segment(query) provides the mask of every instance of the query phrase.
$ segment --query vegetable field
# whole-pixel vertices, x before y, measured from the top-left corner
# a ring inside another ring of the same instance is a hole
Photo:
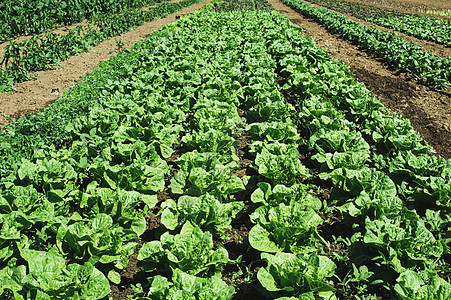
[[[414,129],[409,120],[385,107],[364,84],[354,78],[349,66],[336,60],[265,0],[217,0],[192,13],[177,19],[102,64],[41,112],[9,122],[0,134],[0,299],[354,299],[451,299],[451,161],[440,156]],[[449,73],[441,72],[439,76],[421,64],[416,66],[426,82],[446,90],[449,86]],[[285,0],[292,6],[328,23],[330,11],[317,10],[302,0]],[[442,68],[450,59],[425,54]],[[411,56],[399,45],[398,59]],[[340,24],[352,31],[352,24],[343,20]],[[418,57],[424,54],[416,47]]]

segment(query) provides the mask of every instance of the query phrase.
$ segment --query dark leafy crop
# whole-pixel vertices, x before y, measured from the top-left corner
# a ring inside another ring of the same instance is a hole
[[[371,21],[379,25],[387,27],[425,39],[451,46],[451,38],[449,34],[451,30],[451,23],[450,21],[433,18],[425,16],[421,17],[407,15],[407,16],[384,18],[367,18],[368,21]]]
[[[225,0],[219,2],[215,4],[215,7],[213,11],[217,12],[226,11],[246,11],[261,10],[266,11],[273,10],[272,6],[265,0],[250,0],[252,1],[246,0]]]
[[[449,46],[451,45],[451,37],[449,33],[451,29],[451,21],[410,14],[387,10],[374,6],[362,4],[357,2],[351,2],[343,0],[307,0],[307,1],[333,10],[351,15],[358,18],[373,22],[379,25],[394,29],[406,33],[411,34],[420,38],[429,40],[445,44]]]
[[[371,18],[371,17],[380,18],[396,17],[409,15],[409,14],[396,11],[392,11],[375,6],[365,4],[357,2],[353,2],[342,0],[333,1],[327,0],[307,0],[308,2],[316,4],[337,11],[350,14],[355,17],[362,19]]]
[[[17,0],[5,0],[0,3],[0,22],[2,26],[0,29],[0,44],[18,35],[25,35],[41,33],[58,25],[70,25],[81,21],[85,19],[90,19],[102,15],[119,13],[123,11],[151,5],[162,1],[146,0],[129,1],[125,0],[113,1],[105,1],[97,0],[93,1],[81,0],[66,0],[62,1],[52,0],[35,0],[31,1]]]
[[[425,81],[436,87],[446,89],[451,86],[451,59],[447,57],[441,57],[424,50],[421,46],[412,42],[406,43],[403,38],[397,35],[393,32],[382,31],[375,28],[360,24],[330,10],[322,7],[315,7],[300,0],[288,0],[283,1],[303,14],[314,19],[334,32],[338,33],[345,38],[360,45],[364,48],[403,69],[409,69]]]
[[[67,34],[61,34],[47,33],[41,36],[32,37],[26,41],[17,43],[12,41],[5,49],[1,63],[0,76],[0,91],[7,92],[12,90],[14,83],[29,80],[33,78],[33,72],[50,69],[60,62],[74,55],[85,52],[102,41],[124,33],[134,27],[153,20],[162,18],[170,14],[200,1],[201,0],[185,0],[177,3],[163,3],[147,10],[125,10],[119,13],[115,14],[102,15],[93,19],[87,26],[78,26],[74,29],[69,29]]]

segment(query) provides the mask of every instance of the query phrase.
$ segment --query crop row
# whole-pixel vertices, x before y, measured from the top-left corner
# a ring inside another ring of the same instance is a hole
[[[15,42],[11,41],[4,51],[1,63],[0,76],[0,91],[7,92],[12,90],[14,83],[25,81],[33,78],[32,73],[38,71],[46,70],[52,68],[60,62],[74,55],[85,52],[102,41],[124,33],[132,28],[157,19],[163,18],[170,14],[192,5],[201,0],[184,0],[177,3],[169,3],[165,2],[147,10],[138,10],[124,11],[118,14],[104,15],[91,21],[87,26],[78,26],[72,29],[69,29],[67,34],[46,33],[41,36],[36,36],[22,42]],[[120,41],[117,41],[118,51],[122,51]]]
[[[342,13],[349,14],[357,18],[373,22],[379,25],[394,29],[420,38],[429,40],[448,45],[451,46],[451,37],[449,33],[451,30],[451,21],[429,17],[391,11],[376,7],[359,3],[342,0],[337,1],[327,0],[307,0],[307,1]]]
[[[408,16],[384,18],[368,18],[367,20],[383,26],[416,36],[420,38],[433,41],[451,46],[451,37],[449,33],[451,30],[451,22],[447,20],[443,20],[425,16],[421,17],[410,15],[406,15]]]
[[[235,0],[233,1],[227,0],[223,1],[218,1],[215,5],[214,11],[218,12],[229,11],[250,11],[259,10],[266,11],[273,10],[273,7],[265,0]]]
[[[402,69],[408,69],[426,82],[436,87],[446,89],[451,86],[451,59],[448,57],[441,57],[424,50],[421,46],[412,42],[405,42],[403,38],[395,33],[384,31],[358,23],[344,16],[326,8],[313,6],[300,0],[284,0],[284,2],[303,14],[314,19],[318,22],[325,25],[329,29],[347,39],[354,42],[391,63]]]
[[[402,299],[449,298],[451,284],[445,280],[449,246],[451,162],[429,156],[430,148],[399,115],[390,115],[362,84],[355,82],[346,65],[338,63],[278,12],[211,12],[212,6],[179,19],[101,66],[44,112],[11,123],[0,135],[0,154],[3,159],[0,204],[0,295],[22,298],[81,298],[100,299],[108,295],[110,284],[118,284],[131,256],[135,253],[147,280],[134,284],[135,296],[141,299],[229,299],[233,294],[245,300],[250,289],[261,298],[306,299],[372,295],[381,289]],[[152,230],[147,226],[151,212],[156,213],[161,224]],[[247,227],[247,238],[235,241],[240,224]],[[226,270],[235,270],[230,277]]]
[[[41,33],[58,25],[70,25],[86,19],[90,20],[96,17],[107,14],[117,14],[125,10],[134,9],[152,5],[161,1],[149,0],[144,0],[130,1],[126,0],[110,1],[105,1],[97,0],[93,1],[81,0],[67,0],[63,1],[51,0],[34,0],[30,1],[22,0],[5,0],[0,3],[0,22],[2,25],[0,29],[0,44],[18,35],[25,35]]]

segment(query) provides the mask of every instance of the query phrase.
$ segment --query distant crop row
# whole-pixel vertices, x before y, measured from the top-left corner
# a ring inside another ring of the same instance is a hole
[[[450,21],[432,18],[426,16],[420,17],[408,15],[410,16],[383,18],[368,18],[367,20],[371,21],[379,25],[394,29],[406,33],[428,40],[435,41],[446,45],[451,46],[451,23]]]
[[[402,69],[407,69],[416,74],[426,82],[436,87],[446,89],[451,86],[451,58],[438,56],[430,52],[426,51],[418,44],[411,42],[405,42],[402,37],[393,32],[385,31],[361,24],[333,11],[326,8],[313,6],[300,0],[284,0],[285,3],[291,6],[302,14],[312,18],[324,25],[330,30],[339,34],[350,41],[354,42]]]
[[[107,14],[117,14],[123,11],[151,5],[162,1],[148,0],[138,0],[134,1],[126,0],[66,0],[62,1],[58,0],[5,0],[0,2],[0,22],[2,25],[0,29],[0,44],[18,35],[25,35],[41,33],[58,25],[70,25],[86,19],[90,19]]]
[[[116,14],[106,14],[92,20],[85,26],[81,26],[71,29],[65,34],[46,33],[40,36],[35,36],[22,42],[16,42],[12,41],[5,48],[0,66],[0,92],[7,92],[12,90],[15,83],[33,79],[33,72],[45,70],[52,68],[60,62],[74,55],[85,52],[102,41],[121,34],[129,30],[146,22],[162,18],[170,14],[180,10],[200,1],[201,0],[185,0],[177,3],[169,3],[165,2],[147,10],[126,10]],[[120,41],[117,41],[118,45],[117,51],[121,51],[121,46]]]
[[[379,25],[383,26],[416,36],[420,38],[433,41],[451,46],[451,21],[439,19],[425,16],[421,16],[382,9],[374,6],[342,0],[335,1],[333,0],[307,0],[307,1],[339,12],[348,14],[361,19],[373,22]]]
[[[171,24],[102,65],[43,112],[12,122],[0,134],[0,295],[17,299],[87,298],[100,299],[107,297],[112,285],[130,284],[136,299],[248,299],[250,295],[264,299],[328,299],[381,296],[404,299],[446,299],[450,297],[449,268],[451,189],[451,161],[430,156],[431,148],[415,133],[408,120],[388,112],[363,85],[352,78],[348,66],[337,62],[279,13],[272,11],[213,12],[214,4]],[[123,277],[132,256],[137,259],[143,281],[135,282]],[[159,221],[155,229],[148,226],[149,218],[156,215]],[[245,227],[244,238],[235,235]],[[252,7],[251,2],[238,7]]]

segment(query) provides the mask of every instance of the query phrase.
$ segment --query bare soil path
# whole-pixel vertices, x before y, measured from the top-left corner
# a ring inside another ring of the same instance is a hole
[[[451,10],[451,0],[397,0],[347,0],[350,1],[359,2],[376,6],[383,8],[402,11],[413,13],[418,13],[418,10],[432,10],[436,11],[441,10]],[[451,17],[443,17],[446,19]]]
[[[292,22],[303,29],[304,35],[313,37],[317,45],[323,47],[332,57],[349,65],[355,78],[364,83],[383,104],[394,112],[399,113],[410,120],[414,128],[435,150],[437,154],[445,158],[451,158],[451,98],[432,91],[425,87],[418,84],[412,76],[386,64],[379,58],[366,52],[350,42],[342,38],[337,34],[333,34],[312,19],[306,18],[278,0],[269,0],[272,6],[287,17]]]
[[[0,93],[0,127],[9,121],[7,116],[16,119],[27,114],[41,111],[58,98],[61,93],[80,81],[82,76],[89,72],[93,71],[100,62],[108,60],[112,56],[117,55],[117,44],[114,38],[104,41],[97,46],[93,47],[92,51],[73,56],[61,63],[61,65],[51,70],[36,72],[37,79],[16,84],[14,93]],[[144,39],[164,25],[172,22],[178,17],[194,11],[211,2],[213,0],[205,0],[201,2],[170,15],[165,18],[146,23],[135,30],[129,31],[116,38],[124,44],[124,48],[130,48],[132,44],[140,40]]]
[[[367,26],[371,26],[383,31],[395,31],[397,35],[403,37],[405,42],[413,42],[422,46],[425,51],[428,51],[442,57],[446,57],[451,56],[451,47],[443,44],[415,37],[415,36],[381,26],[374,23],[370,22],[351,16],[352,15],[342,13],[335,11],[335,12],[344,16],[354,21]],[[319,7],[314,4],[310,3],[308,4]],[[354,1],[357,2],[359,1]]]
[[[72,29],[77,27],[78,26],[87,26],[89,22],[87,21],[89,20],[83,20],[83,21],[69,25],[66,26],[58,25],[53,29],[49,29],[48,32],[56,34],[67,34],[68,30],[68,29]],[[18,43],[25,41],[29,39],[34,36],[42,36],[46,33],[44,31],[43,33],[30,35],[17,36],[16,38],[12,39],[13,42]],[[157,6],[163,3],[164,2],[171,3],[175,3],[183,1],[181,0],[171,0],[167,1],[164,1],[160,3],[142,8],[142,9],[146,11],[153,7]],[[10,41],[5,41],[7,42],[0,43],[0,59],[3,57],[3,53],[5,49],[10,43]]]

